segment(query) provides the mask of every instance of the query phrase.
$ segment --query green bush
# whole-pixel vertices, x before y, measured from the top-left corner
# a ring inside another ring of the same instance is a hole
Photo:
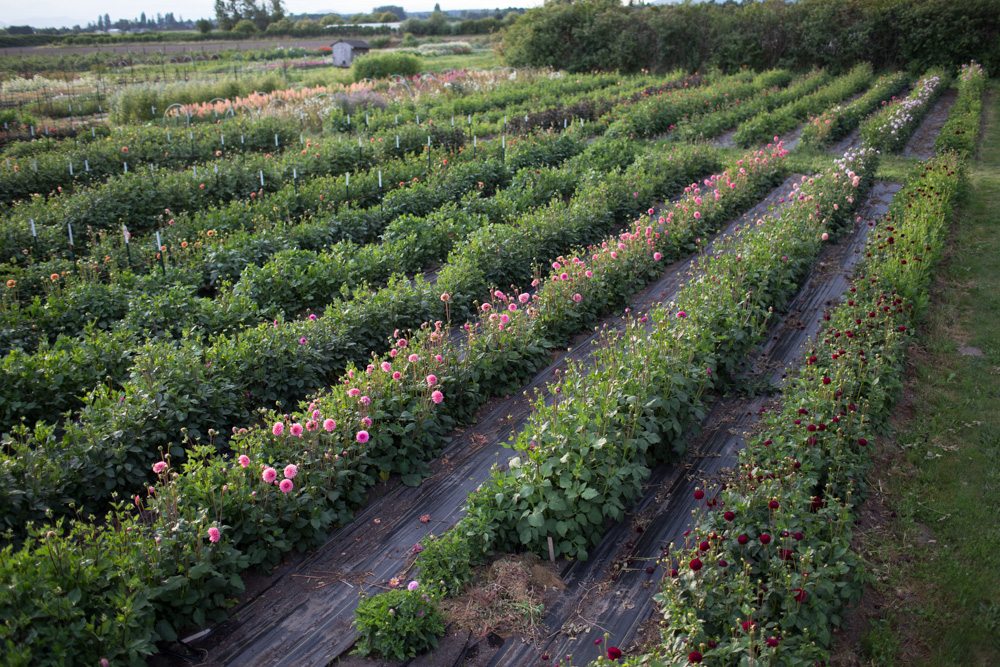
[[[417,581],[409,584],[412,590],[392,590],[382,594],[364,599],[357,608],[355,623],[359,634],[356,651],[360,655],[375,655],[394,660],[405,660],[436,647],[439,636],[443,634],[445,626],[443,617],[436,603],[436,595],[432,592],[425,592],[420,589]]]
[[[885,0],[877,3],[848,0],[703,3],[623,4],[613,0],[582,0],[578,2],[551,2],[525,12],[503,31],[501,51],[508,64],[518,67],[551,67],[575,72],[608,71],[669,70],[678,67],[693,70],[717,66],[728,72],[747,67],[758,70],[776,67],[826,67],[838,73],[862,62],[870,62],[876,71],[890,68],[924,70],[935,66],[953,68],[974,58],[992,75],[1000,69],[1000,42],[996,38],[1000,14],[991,0],[970,0],[960,3],[937,0]]]
[[[384,78],[394,75],[402,75],[407,76],[417,74],[421,68],[421,62],[419,58],[410,55],[394,53],[386,53],[382,54],[372,54],[361,57],[354,61],[353,68],[353,77],[356,82],[367,78],[372,79]]]
[[[160,120],[165,110],[172,104],[177,103],[186,104],[209,101],[215,98],[229,98],[246,95],[254,91],[268,93],[288,86],[279,74],[273,72],[254,76],[238,78],[228,77],[207,81],[203,80],[168,84],[142,84],[126,87],[112,97],[110,105],[110,119],[113,123],[122,124],[139,121]]]

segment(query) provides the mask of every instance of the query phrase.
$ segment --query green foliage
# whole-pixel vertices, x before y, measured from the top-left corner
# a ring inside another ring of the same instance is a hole
[[[887,153],[901,150],[937,98],[947,87],[951,76],[942,71],[929,71],[917,82],[908,96],[884,107],[878,112],[869,117],[861,124],[860,133],[865,144]]]
[[[235,33],[243,35],[251,35],[257,33],[258,29],[254,22],[249,19],[241,19],[233,25],[232,30]]]
[[[62,142],[46,150],[9,154],[13,168],[0,172],[0,202],[7,203],[36,194],[45,196],[61,189],[65,192],[75,187],[101,181],[124,173],[127,165],[131,171],[156,167],[179,167],[224,156],[230,157],[247,152],[273,152],[276,134],[282,147],[298,140],[301,130],[300,122],[274,118],[249,119],[236,118],[214,125],[198,125],[187,130],[134,126],[114,129],[110,134],[92,139],[81,145],[74,142]]]
[[[982,108],[982,100],[986,85],[987,77],[982,67],[974,62],[962,67],[958,79],[958,94],[947,121],[941,130],[935,143],[936,152],[954,151],[965,157],[970,156],[975,149],[979,131]]]
[[[113,123],[120,124],[150,120],[161,120],[166,109],[172,104],[178,103],[185,104],[200,102],[207,102],[215,98],[232,98],[238,96],[244,96],[252,92],[269,92],[284,88],[288,85],[279,74],[271,73],[253,76],[229,77],[213,81],[197,81],[166,84],[139,84],[125,87],[111,97],[109,106],[110,118]],[[248,27],[253,29],[253,24],[249,22]]]
[[[652,311],[652,333],[636,320],[597,349],[591,371],[573,366],[550,391],[559,395],[552,403],[538,395],[534,414],[512,445],[518,454],[469,497],[466,517],[443,537],[429,540],[416,561],[428,578],[453,593],[469,579],[465,568],[448,573],[444,564],[449,557],[479,563],[490,549],[547,551],[547,537],[553,537],[557,553],[583,559],[608,519],[620,519],[656,460],[675,457],[684,450],[681,436],[685,423],[705,415],[699,396],[716,381],[705,368],[731,378],[734,366],[763,331],[771,310],[788,301],[821,245],[815,224],[837,231],[849,221],[858,189],[874,173],[874,152],[866,150],[840,161],[814,181],[803,182],[800,205],[790,205],[770,221],[769,235],[744,230],[725,242],[728,246],[704,264],[707,275],[692,281],[669,307]],[[654,273],[662,250],[670,257],[689,250],[688,244],[704,232],[702,208],[718,223],[730,214],[728,210],[774,177],[774,160],[784,153],[779,147],[773,155],[758,154],[738,164],[754,166],[751,172],[735,169],[713,179],[721,195],[707,203],[696,190],[675,205],[666,217],[672,234],[654,236],[652,220],[639,220],[632,233],[618,236],[619,244],[586,250],[590,260],[579,269],[574,257],[553,264],[553,280],[545,280],[535,302],[548,321],[566,319],[569,312],[593,301],[605,305],[608,293],[628,292],[627,278],[644,265]],[[646,245],[646,228],[657,255]],[[558,302],[568,303],[560,313]]]
[[[411,55],[396,53],[379,53],[365,55],[358,58],[352,63],[352,71],[354,80],[387,78],[394,75],[409,76],[419,73],[421,68],[421,62],[419,58]]]
[[[942,252],[951,211],[961,187],[963,167],[953,152],[926,162],[894,200],[888,217],[870,236],[866,255],[851,289],[851,298],[828,313],[826,327],[799,369],[784,385],[781,409],[764,417],[760,431],[739,454],[740,471],[715,499],[732,514],[706,510],[696,515],[695,526],[683,545],[674,545],[669,552],[676,569],[656,598],[669,624],[663,626],[662,644],[652,656],[666,663],[680,662],[694,648],[706,660],[730,665],[751,650],[754,635],[759,656],[784,664],[811,664],[828,659],[833,636],[830,627],[843,624],[843,609],[858,600],[867,568],[852,549],[852,534],[870,460],[869,440],[887,418],[890,406],[899,393],[909,329],[919,317],[933,270],[933,262]],[[919,253],[923,262],[904,261]],[[866,364],[852,361],[864,352]],[[759,638],[777,638],[762,647]],[[704,567],[692,567],[696,558]]]
[[[544,8],[530,10],[505,32],[502,51],[506,61],[514,67],[544,66],[576,72],[603,70],[636,71],[648,62],[643,46],[654,38],[647,26],[636,21],[633,9],[613,0],[585,0],[581,2],[547,4]]]
[[[801,136],[802,145],[820,148],[847,135],[858,126],[862,119],[874,110],[895,101],[895,95],[905,88],[909,80],[908,76],[902,73],[890,73],[884,75],[875,81],[869,90],[855,101],[845,105],[838,105],[810,118]]]
[[[438,639],[444,632],[444,619],[438,607],[435,592],[417,587],[415,590],[393,590],[362,600],[356,609],[355,626],[359,634],[355,651],[362,656],[372,655],[391,660],[402,661],[437,647]]]
[[[835,79],[816,91],[798,98],[781,107],[760,113],[741,124],[735,133],[734,140],[737,144],[744,146],[760,145],[771,141],[774,136],[779,136],[794,129],[808,116],[819,112],[867,87],[872,77],[872,67],[865,63],[855,67],[848,73]]]
[[[582,2],[551,2],[528,11],[503,31],[502,53],[509,64],[516,66],[547,66],[571,71],[700,69],[716,66],[730,72],[746,66],[757,70],[778,67],[826,67],[840,72],[867,61],[877,70],[893,68],[923,70],[933,67],[955,68],[973,58],[994,75],[1000,70],[1000,43],[995,38],[1000,26],[1000,14],[991,0],[949,3],[938,0],[888,0],[884,2],[859,2],[855,0],[811,0],[802,2],[682,3],[625,6],[611,0],[586,0]]]

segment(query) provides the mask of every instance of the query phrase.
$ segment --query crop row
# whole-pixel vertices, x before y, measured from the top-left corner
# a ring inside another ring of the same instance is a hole
[[[607,135],[611,137],[649,137],[669,131],[683,118],[726,108],[741,99],[774,86],[786,86],[791,80],[791,74],[784,70],[773,70],[755,75],[749,71],[715,79],[697,88],[678,90],[635,103],[629,110],[628,114],[613,121],[607,129]]]
[[[11,664],[92,664],[102,658],[139,665],[158,639],[173,639],[177,631],[214,620],[223,613],[227,598],[243,590],[239,574],[253,564],[273,564],[285,552],[319,543],[331,525],[347,521],[379,477],[396,471],[413,484],[455,423],[468,421],[487,398],[519,385],[547,360],[549,347],[561,344],[659,272],[662,263],[693,251],[700,236],[712,230],[771,187],[781,170],[780,149],[752,154],[722,174],[690,186],[684,200],[668,210],[670,234],[656,232],[655,241],[668,256],[656,256],[644,239],[655,236],[641,224],[622,235],[629,248],[617,253],[618,236],[586,252],[599,254],[589,288],[560,280],[563,267],[553,269],[533,296],[489,296],[463,341],[450,336],[439,324],[423,327],[408,337],[394,336],[391,353],[373,359],[367,369],[351,368],[339,383],[288,415],[270,413],[267,427],[240,431],[233,442],[233,458],[222,458],[206,447],[195,449],[183,467],[167,461],[156,466],[158,483],[136,500],[143,514],[123,505],[116,508],[99,528],[82,521],[36,528],[25,544],[0,561],[3,581],[16,589],[2,607],[8,621],[0,629],[0,641],[7,640]],[[20,600],[29,590],[53,592],[44,611]],[[670,165],[669,156],[645,157],[645,167]],[[588,292],[587,300],[574,300],[566,285]],[[117,623],[101,623],[109,615]]]
[[[88,226],[98,230],[103,228],[110,237],[115,238],[116,224],[127,223],[131,231],[143,231],[143,226],[118,207],[113,211],[97,215],[98,220],[93,220],[94,215],[84,215],[76,220],[69,211],[103,199],[120,200],[124,184],[109,183],[105,189],[92,190],[92,197],[56,198],[63,206],[39,203],[32,209],[20,210],[16,220],[7,223],[10,246],[6,253],[0,253],[0,260],[17,261],[36,261],[50,252],[57,255],[74,257],[84,246],[94,242],[88,235],[81,239],[81,234],[90,234],[93,230],[80,227]],[[225,199],[252,194],[254,189],[243,192],[236,186],[220,183],[219,169],[225,171],[218,162],[210,165],[202,165],[202,174],[210,174],[207,178],[198,179],[193,171],[189,176],[207,189],[199,194],[199,203],[184,202],[197,184],[183,182],[172,188],[144,203],[144,208],[133,206],[128,210],[146,212],[155,224],[163,208],[169,208],[174,216],[180,212],[201,210],[218,198]],[[386,128],[383,132],[367,138],[369,147],[376,149],[376,155],[355,167],[368,166],[384,158],[386,152],[402,153],[399,148],[394,149],[392,134],[402,135],[402,151],[413,150],[415,142],[417,148],[422,147],[425,139],[432,137],[434,146],[443,145],[453,147],[468,140],[462,127],[435,126],[424,121],[423,129],[416,129],[410,124]],[[303,181],[321,173],[298,164],[300,160],[292,156],[281,159],[281,164],[272,165],[270,169],[263,169],[258,163],[242,170],[253,185],[258,185],[255,181],[266,182],[266,186],[257,189],[261,195],[281,186],[280,180],[297,183],[296,170]],[[679,74],[658,80],[658,85],[646,88],[642,92],[667,90],[700,82],[700,77],[681,78]],[[528,120],[532,126],[553,126],[561,130],[560,124],[546,121],[547,116],[544,112]],[[39,228],[45,220],[59,224],[57,228],[41,229],[37,237],[31,236],[31,219]],[[69,230],[63,222],[76,225],[76,248],[68,248]],[[162,204],[172,197],[182,195],[178,204],[159,207],[152,204]],[[623,97],[625,106],[629,104],[630,96],[619,91],[607,104]],[[625,91],[637,88],[634,80]],[[359,146],[358,157],[362,159],[362,152]],[[55,270],[46,275],[63,272]],[[310,146],[307,153],[316,150]],[[345,173],[349,170],[329,173]],[[158,179],[163,180],[164,176],[159,174]],[[627,109],[618,109],[627,114]],[[103,255],[114,254],[106,251]],[[397,113],[395,121],[400,120]]]
[[[81,274],[94,274],[99,275],[116,265],[125,265],[135,268],[155,268],[158,255],[150,252],[152,245],[148,242],[126,248],[120,242],[116,242],[117,234],[110,232],[103,234],[104,242],[97,241],[92,247],[92,260],[88,270],[77,271]],[[73,272],[72,263],[61,263],[43,262],[32,267],[30,277],[23,274],[8,277],[18,288],[17,292],[6,294],[8,302],[12,295],[23,302],[48,286],[50,276],[59,275],[60,288],[65,282],[66,274]],[[156,241],[167,248],[165,255],[167,262],[181,260],[198,254],[189,250],[183,253],[178,253],[176,240],[191,246],[191,228],[184,216],[175,213],[170,226],[162,229],[162,240]],[[242,221],[249,219],[253,208],[257,208],[256,219],[262,214],[268,217],[280,216],[282,212],[279,208],[290,206],[283,196],[274,200],[275,194],[250,203],[236,202],[220,212],[233,214],[225,217],[231,218],[235,215]],[[208,225],[202,219],[200,226],[202,232],[209,231],[214,235],[213,244],[220,240],[220,234],[227,226],[212,209],[203,218],[207,219]],[[349,226],[359,222],[364,226],[370,224],[369,220],[355,220],[366,213],[359,211],[347,211],[346,215],[350,219],[341,223]],[[289,185],[285,189],[295,201],[301,199],[302,188]],[[681,81],[669,81],[654,90],[659,90],[677,85],[681,85]],[[197,247],[210,245],[206,239],[198,239]],[[685,87],[693,81],[689,78],[682,81]],[[140,259],[138,265],[134,264],[135,255],[139,255]],[[308,188],[313,194],[314,201],[317,188]],[[290,210],[284,210],[285,217],[294,213]],[[57,300],[62,301],[62,294],[57,294]],[[298,206],[299,211],[310,208]],[[334,202],[332,196],[326,204]],[[16,320],[17,314],[8,316],[8,320],[13,316]],[[218,282],[213,276],[212,283]],[[380,213],[384,212],[384,208],[380,208]],[[102,321],[108,318],[99,317]],[[323,205],[314,203],[318,207]],[[99,313],[102,317],[106,313]],[[369,175],[374,178],[374,173]],[[291,206],[297,206],[297,202]]]
[[[861,126],[861,136],[866,144],[884,152],[894,152],[900,150],[937,98],[948,86],[950,76],[943,71],[936,71],[927,72],[916,84],[908,96],[885,108],[867,119]]]
[[[456,98],[450,95],[433,96],[431,105],[424,99],[417,101],[405,98],[382,107],[370,104],[346,105],[330,109],[323,120],[324,129],[337,132],[367,132],[383,130],[400,123],[427,123],[440,126],[453,126],[479,135],[503,132],[505,123],[526,112],[565,104],[570,101],[616,97],[622,88],[629,91],[653,83],[654,77],[627,77],[616,83],[603,76],[592,78],[588,76],[584,78],[588,85],[565,86],[571,82],[542,82],[505,88],[508,92],[518,88],[517,103],[503,103],[502,89],[495,89],[481,94],[483,101],[489,100],[490,104],[480,104],[476,111],[457,112]],[[670,74],[663,78],[668,81],[680,77],[680,74]]]
[[[106,125],[94,125],[81,129],[72,139],[66,139],[41,136],[29,141],[14,141],[4,146],[0,152],[0,159],[21,159],[43,154],[53,151],[64,150],[66,146],[82,146],[93,141],[102,140],[111,134],[111,129]]]
[[[381,160],[427,149],[428,137],[433,145],[457,148],[465,142],[462,133],[435,128],[411,128],[407,131],[371,137],[368,143],[341,138],[321,139],[300,152],[286,152],[280,156],[244,155],[237,159],[223,159],[192,166],[192,170],[121,174],[99,185],[79,188],[68,196],[17,203],[0,224],[0,235],[4,239],[0,262],[24,263],[52,256],[66,257],[85,250],[97,230],[118,234],[125,223],[130,231],[143,232],[165,223],[165,209],[175,213],[203,210],[217,202],[275,191],[286,185],[318,176],[337,175],[371,168]],[[70,244],[70,226],[76,231]],[[395,139],[400,138],[398,149]]]
[[[547,98],[597,90],[616,84],[616,76],[604,74],[568,77],[529,72],[516,72],[511,78],[498,79],[489,73],[473,72],[454,72],[445,76],[448,86],[442,86],[433,75],[427,79],[420,77],[394,82],[371,82],[302,91],[271,86],[264,96],[282,101],[276,112],[296,108],[296,102],[320,97],[350,104],[359,99],[374,99],[381,105],[392,106],[396,96],[404,100],[397,105],[404,108],[409,106],[410,99],[434,99],[436,104],[441,90],[454,91],[460,94],[444,96],[445,112],[451,115],[463,115],[520,104],[534,98]],[[241,100],[258,96],[258,91],[252,92],[245,88],[229,94],[212,94],[208,91],[199,95],[197,91],[181,91],[183,99],[167,99],[162,91],[150,86],[138,86],[123,90],[118,97],[135,110],[129,115],[147,120],[158,120],[161,116],[149,114],[154,107],[162,113],[171,102],[184,102],[186,106],[181,108],[180,117],[192,121],[203,120],[214,121],[216,117],[247,106],[239,104]],[[190,105],[210,102],[211,115],[194,113],[189,117]],[[112,118],[116,123],[128,118]]]
[[[968,157],[974,150],[979,133],[983,94],[985,90],[987,78],[982,66],[973,62],[962,67],[959,74],[957,86],[958,94],[945,124],[942,128],[935,143],[935,149],[938,153],[950,150],[956,151],[963,157]]]
[[[142,127],[117,128],[104,141],[92,141],[82,147],[69,142],[57,143],[44,153],[33,151],[30,160],[6,160],[7,172],[0,174],[0,203],[16,200],[34,193],[65,192],[75,185],[98,181],[127,169],[133,171],[152,165],[171,167],[245,151],[279,151],[291,145],[304,142],[301,119],[269,117],[253,121],[240,117],[207,125],[197,125],[188,128]],[[350,122],[350,114],[343,116],[337,106],[328,111],[328,118],[341,117],[347,120],[342,123],[328,122],[329,127],[338,132],[400,132],[400,123],[434,125],[432,118],[439,118],[434,105],[447,99],[436,94],[418,110],[396,102],[384,111],[375,106],[354,113],[354,123]],[[459,118],[457,129],[470,137],[505,130],[523,132],[543,123],[498,125],[494,117],[484,123],[470,114],[467,118]],[[628,91],[650,85],[653,78],[628,78],[626,87],[618,86],[606,92],[599,88],[578,93],[579,111],[587,109],[591,97],[598,94],[605,106]],[[657,79],[659,86],[669,85],[681,75]],[[436,123],[447,128],[447,121]],[[451,130],[457,127],[452,117]],[[557,123],[548,123],[554,130]]]
[[[323,125],[336,131],[371,131],[390,127],[400,122],[427,122],[441,126],[462,128],[468,135],[487,136],[497,134],[530,132],[536,129],[564,129],[571,124],[594,122],[607,114],[609,123],[621,109],[637,101],[653,97],[677,88],[695,87],[707,79],[700,75],[687,76],[679,71],[655,77],[645,76],[620,79],[615,85],[569,95],[557,94],[538,96],[519,105],[500,107],[475,114],[448,117],[448,104],[428,108],[405,103],[388,107],[384,110],[370,107],[362,113],[331,112]],[[594,128],[594,132],[603,130],[603,126]]]
[[[330,305],[322,316],[264,325],[227,337],[216,337],[206,344],[151,342],[142,347],[131,361],[130,380],[120,389],[97,387],[76,420],[64,422],[61,431],[39,422],[34,429],[16,427],[7,441],[5,472],[17,477],[40,465],[30,476],[42,482],[29,493],[16,492],[5,496],[3,517],[18,531],[24,519],[48,511],[60,512],[68,499],[90,508],[101,508],[113,490],[143,485],[148,474],[144,462],[159,448],[181,461],[188,443],[211,441],[220,447],[226,443],[232,426],[248,422],[259,406],[288,405],[319,388],[331,384],[349,362],[361,362],[395,330],[413,328],[446,315],[464,319],[475,311],[474,300],[491,286],[529,280],[534,265],[581,243],[592,241],[638,211],[638,202],[669,194],[716,163],[713,150],[685,149],[661,155],[650,152],[623,173],[613,173],[582,186],[568,203],[556,202],[507,224],[489,224],[474,231],[450,253],[433,286],[421,279],[394,278],[378,292],[364,287]],[[442,292],[449,295],[447,303],[439,299]]]
[[[86,327],[83,337],[63,336],[33,354],[25,350],[12,350],[1,362],[8,384],[0,394],[0,429],[5,430],[21,418],[31,423],[44,416],[79,407],[86,391],[105,381],[118,388],[128,375],[128,362],[150,337],[166,342],[179,337],[190,343],[202,343],[219,335],[230,337],[265,320],[297,316],[347,298],[351,288],[371,288],[370,283],[383,283],[394,273],[420,271],[424,261],[446,255],[452,244],[489,220],[485,215],[475,214],[474,200],[468,200],[462,210],[453,206],[431,216],[432,210],[460,200],[468,194],[491,194],[515,175],[496,159],[456,166],[431,183],[431,196],[413,201],[411,209],[387,227],[388,242],[360,248],[352,243],[335,244],[317,273],[299,272],[299,280],[293,284],[271,283],[262,272],[247,268],[249,286],[240,280],[235,291],[225,289],[214,299],[196,296],[193,286],[176,283],[166,290],[130,294],[119,286],[96,285],[81,291],[76,300],[56,302],[78,306],[98,304],[110,323],[105,331],[95,326]],[[540,167],[549,161],[557,163],[578,149],[575,143],[565,153],[566,141],[549,142],[549,152],[529,152],[533,160],[517,161],[524,168]],[[547,202],[548,188],[543,185],[538,195],[520,188],[524,210]],[[59,325],[86,322],[94,313],[69,310]],[[294,291],[307,301],[286,300],[287,313],[276,308],[274,297]],[[495,210],[497,222],[502,211],[517,216],[510,206]],[[265,277],[258,290],[253,275]],[[309,269],[301,261],[293,268]]]
[[[134,244],[129,248],[113,247],[113,242],[100,243],[94,248],[128,264],[130,271],[113,272],[115,261],[106,261],[92,268],[97,281],[84,276],[47,287],[49,263],[21,272],[16,291],[48,288],[44,301],[22,299],[23,305],[9,307],[4,313],[6,348],[30,351],[41,339],[52,341],[57,334],[75,334],[91,321],[100,329],[112,329],[132,311],[146,309],[138,328],[124,325],[136,333],[147,329],[155,332],[158,324],[170,319],[169,330],[177,330],[198,322],[206,335],[216,329],[204,326],[211,315],[211,300],[196,296],[196,292],[228,298],[225,282],[237,280],[248,265],[261,265],[276,253],[298,249],[320,251],[341,243],[367,243],[382,234],[396,217],[425,214],[445,203],[475,192],[486,196],[506,185],[518,170],[529,167],[540,168],[560,163],[582,150],[583,144],[566,135],[540,137],[513,144],[506,160],[491,158],[485,150],[478,159],[467,153],[444,158],[427,174],[420,159],[389,161],[378,169],[356,174],[350,183],[342,177],[316,178],[301,187],[289,186],[267,197],[232,204],[192,216],[179,216],[174,224],[164,229],[159,244]],[[190,312],[155,315],[156,300],[165,308],[186,307]],[[135,275],[142,269],[153,271],[145,276]],[[346,202],[369,207],[344,207]],[[162,251],[164,263],[155,262]],[[99,270],[109,269],[106,277]],[[227,326],[225,317],[219,324]]]
[[[80,185],[101,181],[110,176],[130,171],[148,170],[149,165],[172,168],[200,161],[247,152],[262,152],[277,151],[295,143],[300,139],[300,127],[295,122],[273,118],[263,118],[258,120],[229,123],[219,126],[201,126],[183,131],[160,128],[131,128],[127,131],[117,131],[102,140],[89,142],[81,147],[68,142],[62,142],[57,149],[25,158],[4,161],[0,166],[0,205],[37,194],[44,195],[55,191],[64,192]]]
[[[771,313],[790,298],[816,258],[828,232],[835,233],[847,225],[878,160],[874,150],[847,154],[819,176],[803,180],[784,209],[736,232],[702,260],[691,281],[681,289],[674,301],[628,322],[623,333],[613,335],[594,353],[591,369],[573,365],[548,393],[537,398],[533,415],[511,445],[518,455],[469,496],[466,516],[440,538],[429,538],[417,558],[421,594],[435,596],[459,591],[471,577],[471,567],[495,550],[527,550],[586,558],[589,548],[601,539],[606,521],[621,519],[656,462],[678,458],[684,451],[683,429],[705,416],[704,396],[719,379],[728,380],[746,352],[762,334]],[[426,632],[418,618],[394,616],[376,596],[362,601],[357,613],[360,644],[377,653],[411,654],[416,647],[407,640],[426,641]],[[404,596],[410,592],[394,591],[386,595]]]
[[[831,108],[811,118],[801,134],[801,145],[816,148],[821,148],[847,135],[859,125],[862,120],[880,106],[885,106],[895,101],[895,96],[908,85],[910,77],[903,73],[888,73],[878,78],[867,92],[852,102]]]
[[[713,138],[738,125],[742,122],[757,115],[787,104],[813,92],[830,81],[831,75],[823,70],[811,72],[793,80],[785,87],[773,86],[758,92],[745,99],[733,100],[730,105],[714,112],[695,115],[691,118],[683,119],[678,123],[671,136],[678,140],[699,140]]]
[[[757,115],[741,124],[734,135],[734,140],[738,145],[747,146],[765,143],[774,136],[783,134],[794,129],[809,116],[827,109],[830,105],[843,100],[867,88],[872,78],[872,67],[866,63],[854,67],[848,72],[813,93],[799,98],[783,106]]]
[[[131,275],[189,265],[200,260],[201,256],[186,249],[193,244],[207,248],[228,244],[239,233],[288,231],[309,220],[333,217],[327,226],[332,236],[362,241],[375,232],[378,221],[366,220],[372,206],[380,205],[378,218],[407,210],[407,202],[441,178],[448,167],[506,155],[514,163],[533,149],[545,151],[548,143],[559,138],[552,136],[485,142],[473,151],[455,150],[448,144],[428,150],[425,145],[405,153],[401,139],[401,157],[379,161],[377,166],[335,175],[317,176],[301,182],[295,178],[272,192],[254,191],[250,196],[188,212],[170,212],[161,216],[156,226],[142,234],[129,232],[128,243],[123,243],[123,229],[96,230],[87,238],[87,253],[72,259],[59,257],[9,268],[8,277],[16,280],[17,291],[6,298],[23,304],[51,290],[50,274],[59,273],[58,287],[85,282],[131,281]],[[202,286],[210,290],[222,280],[222,276],[206,279]],[[409,195],[394,191],[414,189]],[[415,145],[420,142],[415,135],[410,141]]]
[[[847,300],[825,315],[827,322],[802,365],[781,391],[782,408],[765,416],[761,429],[740,453],[737,473],[715,497],[708,498],[687,539],[668,553],[670,574],[657,598],[668,624],[662,625],[662,644],[651,654],[625,664],[737,664],[740,658],[775,664],[814,664],[828,660],[833,628],[843,623],[843,608],[861,597],[865,566],[851,544],[859,503],[866,496],[865,473],[870,466],[873,440],[900,388],[910,328],[925,304],[934,260],[940,255],[962,178],[962,166],[954,153],[928,161],[896,198],[887,216],[873,234]]]

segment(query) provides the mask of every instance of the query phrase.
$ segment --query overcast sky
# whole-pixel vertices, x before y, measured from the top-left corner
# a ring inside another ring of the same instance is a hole
[[[177,18],[209,18],[213,16],[214,0],[83,0],[32,0],[24,3],[13,0],[0,0],[0,25],[31,25],[37,27],[56,27],[82,25],[96,21],[98,16],[104,13],[110,14],[112,21],[122,18],[136,18],[144,10],[149,18],[172,11]],[[370,11],[373,7],[392,4],[400,6],[409,11],[430,11],[437,0],[284,0],[286,11],[290,13],[326,13],[351,14]],[[544,0],[442,0],[442,9],[478,9],[514,6],[527,7],[542,5]]]

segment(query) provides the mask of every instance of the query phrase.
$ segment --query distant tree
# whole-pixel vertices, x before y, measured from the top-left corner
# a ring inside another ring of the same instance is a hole
[[[201,34],[206,34],[210,33],[213,27],[212,22],[207,19],[199,19],[196,23],[196,27]]]
[[[258,33],[257,26],[254,21],[245,18],[240,20],[233,26],[232,31],[238,33],[246,35]]]
[[[107,31],[111,29],[112,25],[109,13],[104,13],[104,18],[103,27],[104,31]]]
[[[104,31],[104,22],[103,16],[99,16],[97,21],[96,28],[99,31]]]
[[[243,21],[250,21],[257,31],[264,31],[272,22],[279,21],[285,17],[285,11],[283,5],[283,0],[260,0],[260,4],[255,0],[215,0],[214,8],[219,28],[225,30],[233,30]]]
[[[140,27],[145,27],[147,24],[147,20],[145,12],[141,12],[139,22]]]
[[[11,35],[30,35],[36,33],[33,27],[26,25],[22,26],[8,26],[6,29],[7,33]]]
[[[286,16],[282,1],[283,0],[270,0],[271,6],[270,16],[269,17],[270,21],[277,21],[282,19]]]
[[[265,32],[269,34],[276,34],[291,35],[295,30],[296,24],[288,18],[286,18],[273,22],[267,27]]]
[[[231,30],[235,22],[233,15],[229,10],[225,1],[226,0],[215,0],[214,9],[216,16],[216,20],[220,29],[226,31]]]
[[[323,26],[338,25],[344,22],[343,18],[340,15],[333,13],[327,15],[320,19],[320,24]]]
[[[397,20],[401,21],[407,19],[407,14],[403,7],[392,5],[387,5],[385,6],[375,7],[372,11],[373,14],[386,13],[390,13],[394,14]]]

